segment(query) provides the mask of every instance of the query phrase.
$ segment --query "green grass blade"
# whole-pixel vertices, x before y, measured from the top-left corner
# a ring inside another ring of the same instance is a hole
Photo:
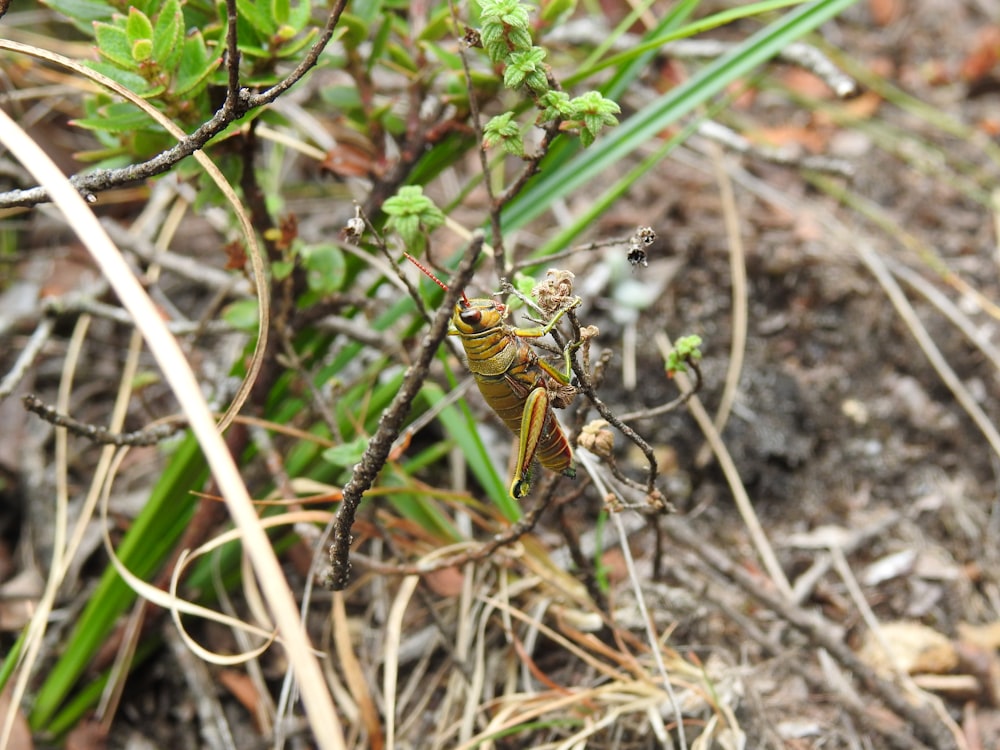
[[[126,566],[141,577],[148,577],[157,569],[183,532],[196,498],[189,492],[202,488],[208,474],[197,440],[189,435],[169,461],[148,502],[125,536],[117,552]],[[62,656],[49,673],[38,692],[30,718],[31,727],[37,731],[46,729],[52,716],[74,688],[77,680],[115,625],[118,618],[135,599],[135,595],[110,564],[69,636]]]
[[[470,469],[478,482],[506,519],[512,522],[520,518],[522,514],[519,505],[509,496],[506,482],[496,469],[476,427],[476,421],[463,400],[457,404],[444,408],[438,418],[450,438],[458,445],[462,446],[462,450]],[[444,398],[446,394],[437,386],[427,382],[422,391],[424,396],[432,406]]]

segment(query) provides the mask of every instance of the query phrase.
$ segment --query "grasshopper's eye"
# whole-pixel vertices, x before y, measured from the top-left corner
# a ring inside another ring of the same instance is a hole
[[[459,314],[461,321],[470,326],[475,326],[481,323],[482,318],[482,314],[481,310],[474,308],[463,309]]]

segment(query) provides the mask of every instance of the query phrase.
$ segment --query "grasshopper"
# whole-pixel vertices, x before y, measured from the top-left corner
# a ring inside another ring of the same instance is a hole
[[[544,467],[571,477],[575,476],[571,446],[552,409],[563,408],[571,402],[577,390],[570,385],[572,345],[564,350],[565,372],[540,359],[525,339],[538,338],[549,334],[567,310],[580,304],[579,298],[559,310],[545,325],[532,328],[519,328],[508,325],[505,321],[509,312],[507,306],[487,298],[468,298],[463,292],[453,311],[448,334],[460,337],[466,355],[468,366],[485,401],[517,437],[517,461],[509,493],[514,498],[523,498],[529,491],[532,462],[536,459]],[[446,291],[447,286],[407,253],[407,258]]]

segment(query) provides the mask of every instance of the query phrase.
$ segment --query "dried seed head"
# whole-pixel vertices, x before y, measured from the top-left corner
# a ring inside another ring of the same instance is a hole
[[[652,492],[647,495],[647,502],[650,507],[661,512],[675,512],[675,509],[672,505],[659,490],[654,488]]]
[[[365,228],[365,222],[361,216],[360,207],[356,205],[355,210],[355,216],[347,221],[342,230],[342,235],[345,240],[351,242],[357,242],[362,238]]]
[[[647,268],[648,262],[646,250],[656,239],[655,231],[651,227],[645,226],[640,226],[635,233],[629,240],[629,251],[627,255],[627,260],[634,266],[641,265]]]
[[[549,396],[551,404],[554,408],[565,408],[573,402],[577,393],[577,388],[570,384],[559,384],[549,388]]]
[[[539,306],[545,314],[550,315],[567,306],[570,301],[574,299],[573,294],[573,282],[574,274],[568,270],[550,269],[546,272],[546,279],[537,284],[532,290],[532,294],[537,300]]]
[[[583,427],[577,441],[578,445],[604,458],[609,458],[612,454],[614,443],[614,434],[607,428],[608,422],[602,419],[597,419]]]
[[[620,499],[613,493],[608,493],[604,499],[604,509],[610,513],[618,513],[624,510],[624,505]]]

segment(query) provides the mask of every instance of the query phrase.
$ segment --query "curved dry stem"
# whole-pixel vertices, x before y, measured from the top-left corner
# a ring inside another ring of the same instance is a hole
[[[746,349],[748,326],[748,301],[745,250],[740,231],[739,218],[732,183],[724,164],[721,150],[717,144],[710,142],[709,151],[715,177],[719,190],[729,251],[730,273],[732,288],[732,330],[729,360],[723,389],[713,422],[716,431],[721,434],[724,429],[737,395]],[[702,466],[708,462],[711,448],[706,444],[699,450],[695,460],[696,465]]]

